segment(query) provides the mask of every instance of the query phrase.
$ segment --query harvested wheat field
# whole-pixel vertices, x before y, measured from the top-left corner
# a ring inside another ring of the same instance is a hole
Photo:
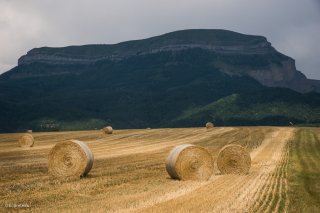
[[[5,212],[13,210],[39,212],[320,212],[320,188],[319,184],[320,176],[320,144],[319,140],[320,130],[315,128],[247,127],[229,127],[223,128],[217,127],[208,132],[205,128],[123,130],[116,130],[111,134],[103,134],[100,130],[92,131],[45,133],[33,133],[35,143],[34,147],[20,147],[16,144],[22,134],[0,134],[0,212]],[[251,160],[250,172],[246,175],[232,174],[221,175],[215,163],[214,174],[206,181],[181,181],[171,179],[166,170],[166,159],[170,151],[176,146],[182,144],[192,144],[205,147],[216,161],[220,149],[230,143],[242,145],[250,152]],[[57,142],[72,139],[82,141],[86,143],[94,155],[93,167],[86,177],[79,179],[58,179],[48,174],[48,154]]]

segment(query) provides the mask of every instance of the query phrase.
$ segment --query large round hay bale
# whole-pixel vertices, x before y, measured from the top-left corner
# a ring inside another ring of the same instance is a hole
[[[67,140],[69,141],[60,142],[55,145],[51,150],[48,156],[48,171],[52,176],[59,177],[81,177],[87,175],[91,169],[93,164],[94,158],[93,154],[88,146],[83,142],[76,140]]]
[[[231,144],[225,146],[219,151],[217,160],[217,164],[218,168],[222,174],[248,174],[251,166],[251,158],[249,153],[245,148],[240,145],[235,144]]]
[[[104,127],[103,130],[105,134],[112,134],[113,132],[113,128],[110,126],[106,126],[108,127]]]
[[[207,122],[206,124],[206,128],[209,129],[213,128],[214,126],[215,125],[211,122]]]
[[[214,166],[212,157],[210,153],[206,149],[202,147],[189,144],[184,144],[176,146],[174,149],[172,149],[167,158],[166,163],[166,169],[168,173],[173,179],[186,180],[208,180],[212,175],[214,170]]]
[[[32,147],[34,144],[34,137],[30,134],[25,134],[21,137],[20,137],[19,141],[19,145],[22,147]]]

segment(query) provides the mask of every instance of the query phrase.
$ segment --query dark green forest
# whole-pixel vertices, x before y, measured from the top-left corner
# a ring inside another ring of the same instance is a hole
[[[318,125],[320,121],[320,93],[300,93],[284,88],[267,87],[245,74],[246,69],[268,70],[272,64],[281,68],[283,62],[291,59],[276,51],[263,36],[250,36],[223,30],[187,30],[167,34],[143,40],[125,42],[113,45],[95,45],[73,46],[61,48],[37,48],[29,51],[27,55],[59,57],[66,60],[51,63],[45,60],[36,60],[23,63],[24,58],[19,59],[19,65],[0,76],[0,132],[15,132],[30,129],[37,131],[49,131],[95,129],[111,124],[115,129],[127,128],[146,128],[203,126],[208,121],[212,121],[218,126],[243,125],[289,125],[290,122],[296,125]],[[182,45],[193,43],[204,45],[221,45],[228,48],[239,45],[246,50],[225,53],[204,48],[184,48],[177,50],[156,51],[152,52],[152,48],[160,48],[164,45]],[[241,71],[232,75],[222,71],[219,65],[224,64]],[[100,58],[92,63],[67,63],[72,56],[78,60]],[[109,58],[110,54],[119,54],[117,59]]]
[[[224,59],[221,55],[216,55],[210,52],[199,49],[193,49],[177,52],[163,52],[133,57],[118,62],[103,60],[91,65],[52,65],[37,63],[19,66],[2,75],[0,79],[0,128],[1,132],[22,131],[26,129],[32,129],[36,131],[46,131],[88,129],[100,128],[108,124],[112,125],[116,128],[142,128],[202,126],[207,121],[212,121],[217,125],[288,125],[290,121],[296,124],[313,124],[320,123],[320,97],[319,93],[300,94],[289,89],[265,87],[250,77],[240,76],[229,76],[219,71],[210,61],[215,60],[227,60],[231,63],[245,63],[250,62],[251,66],[268,66],[269,58],[260,58],[237,57],[235,61],[229,56]],[[15,77],[16,73],[23,73],[23,77]]]

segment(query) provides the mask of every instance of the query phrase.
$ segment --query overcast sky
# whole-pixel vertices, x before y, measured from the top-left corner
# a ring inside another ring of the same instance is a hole
[[[277,50],[295,59],[297,68],[309,78],[320,79],[320,0],[0,0],[0,73],[7,71],[17,65],[18,58],[34,47],[50,46],[54,47],[62,46],[103,43],[109,44],[128,40],[141,39],[173,31],[185,29],[225,29],[247,34],[262,35],[266,37]]]

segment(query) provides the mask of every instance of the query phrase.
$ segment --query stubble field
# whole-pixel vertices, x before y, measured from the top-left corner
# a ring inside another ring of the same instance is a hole
[[[33,133],[35,140],[35,146],[31,148],[24,148],[18,147],[18,139],[23,134],[0,134],[0,212],[16,211],[49,212],[320,212],[320,143],[319,139],[320,129],[316,128],[262,127],[220,127],[208,131],[204,128],[190,128],[138,130],[116,130],[111,136],[98,131],[60,132],[50,133]],[[171,179],[165,170],[165,160],[170,150],[177,145],[189,143],[206,147],[215,159],[220,148],[229,143],[236,143],[245,146],[250,152],[252,162],[251,169],[248,175],[221,175],[216,167],[214,174],[208,181],[201,182],[193,181],[179,181]],[[47,174],[47,157],[51,148],[57,143],[69,139],[76,139],[86,142],[94,154],[95,159],[92,170],[87,177],[76,180],[55,179]]]

